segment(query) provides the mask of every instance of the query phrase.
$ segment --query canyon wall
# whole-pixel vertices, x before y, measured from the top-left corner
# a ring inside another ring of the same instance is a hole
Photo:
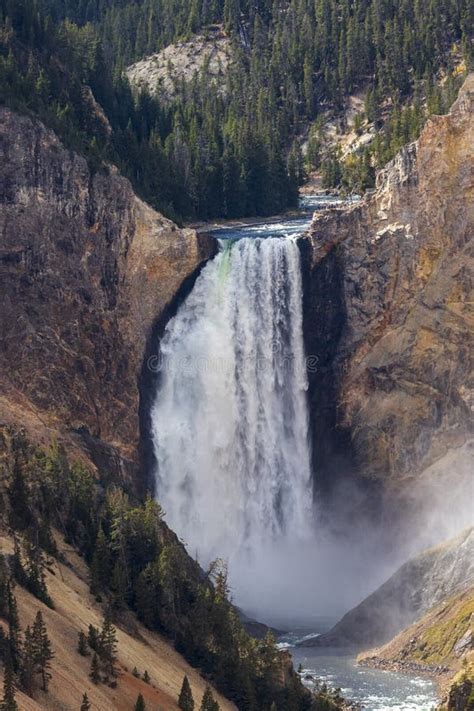
[[[124,469],[124,473],[137,476],[139,429],[139,382],[146,382],[144,355],[153,352],[153,336],[161,316],[171,309],[184,284],[191,281],[216,248],[214,240],[187,229],[180,229],[136,197],[129,183],[111,166],[105,171],[92,173],[85,159],[64,148],[56,136],[38,121],[0,108],[0,265],[1,285],[0,398],[2,423],[25,426],[34,440],[48,439],[53,430],[81,448],[86,444],[95,457],[106,458],[106,465]]]
[[[472,597],[474,582],[474,529],[470,528],[462,532],[459,536],[440,545],[427,549],[405,563],[386,581],[358,605],[345,614],[330,631],[302,642],[300,646],[352,646],[362,649],[385,642],[433,608],[452,596],[460,593]]]
[[[449,115],[430,118],[417,142],[406,146],[378,177],[376,191],[351,207],[316,214],[308,234],[301,241],[305,277],[304,324],[307,352],[319,358],[317,371],[310,374],[313,456],[317,489],[330,493],[341,478],[356,479],[373,492],[406,488],[407,481],[453,450],[465,451],[471,430],[471,342],[472,314],[471,275],[474,226],[474,75],[468,76]]]

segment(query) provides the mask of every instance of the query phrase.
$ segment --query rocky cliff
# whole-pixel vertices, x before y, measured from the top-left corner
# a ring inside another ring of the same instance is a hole
[[[385,642],[420,617],[430,609],[456,594],[465,593],[467,601],[472,607],[472,591],[474,584],[474,528],[465,531],[458,537],[442,545],[426,550],[403,565],[381,586],[347,614],[328,632],[305,642],[301,646],[352,646],[360,648]]]
[[[0,263],[2,299],[0,355],[1,421],[19,423],[31,431],[32,439],[48,438],[52,430],[69,439],[72,445],[86,446],[93,457],[107,460],[107,465],[134,473],[138,463],[139,423],[139,384],[146,391],[153,375],[147,368],[145,356],[153,351],[154,334],[160,327],[160,320],[172,311],[174,302],[189,285],[202,265],[215,251],[215,242],[190,230],[180,230],[136,197],[129,183],[113,169],[93,173],[84,159],[64,148],[55,135],[38,121],[1,108],[0,113]],[[146,418],[143,414],[142,427],[146,430]]]
[[[334,481],[345,474],[369,484],[374,493],[379,487],[406,488],[406,480],[469,440],[471,423],[471,389],[470,354],[472,237],[474,232],[474,75],[469,75],[449,115],[431,117],[417,142],[405,147],[378,177],[376,190],[363,201],[347,209],[334,209],[316,215],[309,232],[301,242],[305,272],[304,323],[307,353],[318,357],[319,367],[310,377],[314,469],[320,490],[332,491]]]

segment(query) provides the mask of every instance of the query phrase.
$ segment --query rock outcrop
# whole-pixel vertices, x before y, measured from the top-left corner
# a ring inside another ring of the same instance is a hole
[[[63,147],[56,136],[37,120],[0,109],[0,266],[2,295],[0,357],[1,421],[19,423],[32,431],[32,439],[46,437],[51,430],[85,443],[99,456],[108,458],[108,466],[125,466],[133,475],[138,463],[139,423],[139,380],[144,380],[144,354],[153,350],[152,336],[161,317],[172,310],[173,302],[217,248],[213,239],[187,229],[181,230],[136,197],[129,182],[112,167],[106,172],[91,172],[86,160]]]
[[[209,27],[206,32],[195,35],[188,41],[182,41],[167,46],[161,51],[135,63],[127,68],[127,75],[132,87],[138,90],[147,90],[150,94],[159,96],[162,101],[171,101],[178,93],[182,86],[189,83],[204,70],[207,84],[214,83],[221,92],[225,90],[227,71],[231,57],[231,42],[219,25]]]
[[[419,618],[431,608],[457,594],[472,590],[474,585],[474,527],[464,532],[457,538],[446,543],[423,552],[403,565],[379,588],[348,613],[328,632],[305,641],[301,646],[351,646],[361,649],[372,645],[384,643],[405,627]]]
[[[318,358],[318,371],[309,375],[315,476],[320,489],[328,491],[344,473],[369,483],[372,492],[392,486],[406,489],[406,479],[416,475],[451,450],[467,443],[471,432],[472,378],[470,353],[472,318],[471,274],[474,225],[474,75],[468,76],[449,115],[430,117],[418,141],[405,147],[378,177],[376,190],[363,201],[346,209],[336,208],[316,215],[309,232],[301,241],[305,273],[304,324],[307,352]]]

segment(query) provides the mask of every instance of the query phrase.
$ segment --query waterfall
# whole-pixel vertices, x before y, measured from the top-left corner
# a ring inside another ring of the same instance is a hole
[[[222,240],[220,254],[205,266],[188,298],[167,326],[161,342],[160,360],[161,378],[152,413],[153,440],[157,462],[157,493],[170,525],[204,566],[215,557],[227,558],[237,595],[251,603],[257,593],[249,579],[249,571],[285,564],[281,556],[293,556],[300,542],[308,541],[311,530],[311,492],[306,393],[307,381],[302,330],[302,290],[299,248],[293,239],[285,238],[244,238],[237,241]]]

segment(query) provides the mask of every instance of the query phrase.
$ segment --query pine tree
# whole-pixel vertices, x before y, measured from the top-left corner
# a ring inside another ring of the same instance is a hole
[[[124,607],[126,603],[127,589],[127,580],[124,568],[119,560],[117,560],[113,569],[112,578],[110,583],[110,587],[114,594],[113,604],[115,609],[119,609]]]
[[[86,691],[83,695],[80,711],[90,711],[91,707],[91,704],[88,697]]]
[[[44,558],[41,550],[38,546],[25,542],[26,563],[25,568],[25,587],[35,596],[51,608],[54,608],[53,602],[48,592],[45,579],[44,570]]]
[[[0,707],[1,711],[18,711],[18,706],[15,700],[15,690],[14,671],[10,655],[7,655],[5,662],[3,689],[3,699]]]
[[[97,653],[94,653],[92,657],[90,671],[89,675],[93,683],[96,684],[100,683],[101,679],[100,674],[100,668]]]
[[[10,658],[13,670],[15,673],[19,671],[21,659],[21,649],[20,628],[17,604],[16,599],[13,593],[11,581],[9,582],[7,595],[8,601],[8,616],[9,634],[8,638],[9,642],[8,646]]]
[[[208,684],[205,689],[200,708],[200,711],[219,711],[219,704],[214,700],[211,689]]]
[[[4,555],[0,553],[0,617],[8,617],[8,600],[9,578],[9,570]]]
[[[136,666],[134,666],[134,668],[132,672],[132,675],[137,678],[140,678],[140,674]]]
[[[18,453],[15,457],[10,485],[8,489],[8,494],[10,501],[10,524],[14,530],[24,530],[29,527],[32,522],[33,518],[31,513],[29,491],[20,461]]]
[[[51,643],[48,637],[46,627],[44,623],[41,611],[38,611],[34,622],[32,634],[32,639],[36,672],[41,675],[42,684],[42,688],[45,693],[48,689],[48,683],[51,676],[50,670],[51,666],[51,660],[55,657],[51,647]]]
[[[24,640],[19,676],[21,688],[24,692],[29,695],[32,693],[34,684],[34,675],[36,670],[35,663],[35,652],[33,635],[30,627],[29,626],[25,629]]]
[[[93,651],[97,652],[99,648],[99,631],[96,627],[91,624],[89,624],[87,640],[89,646]]]
[[[93,594],[97,594],[102,590],[106,589],[110,582],[110,554],[108,542],[101,524],[98,532],[94,548],[94,552],[92,562],[90,568],[91,574],[90,589]]]
[[[178,707],[183,711],[194,711],[194,701],[191,689],[188,678],[185,674],[183,681],[180,693],[178,700]]]
[[[150,676],[147,670],[145,670],[143,674],[143,679],[145,683],[149,684],[150,682]]]
[[[235,31],[237,29],[240,16],[239,0],[225,0],[224,5],[224,23],[226,31],[229,32]]]
[[[304,70],[304,96],[307,116],[309,117],[313,116],[314,104],[313,71],[310,58],[308,53],[305,58],[303,72]]]
[[[88,648],[87,639],[84,633],[85,632],[80,631],[78,635],[78,640],[77,649],[78,653],[82,656],[88,656],[89,654]]]
[[[15,533],[13,537],[14,541],[14,550],[13,554],[11,558],[11,569],[12,575],[16,582],[25,587],[27,580],[27,576],[23,564],[21,549],[20,543]]]
[[[104,620],[102,629],[99,640],[99,654],[103,662],[108,673],[112,676],[116,675],[115,663],[117,659],[117,644],[116,631],[110,619],[107,615]]]
[[[135,711],[146,711],[146,705],[142,694],[140,692],[139,694],[136,701],[135,707]]]

